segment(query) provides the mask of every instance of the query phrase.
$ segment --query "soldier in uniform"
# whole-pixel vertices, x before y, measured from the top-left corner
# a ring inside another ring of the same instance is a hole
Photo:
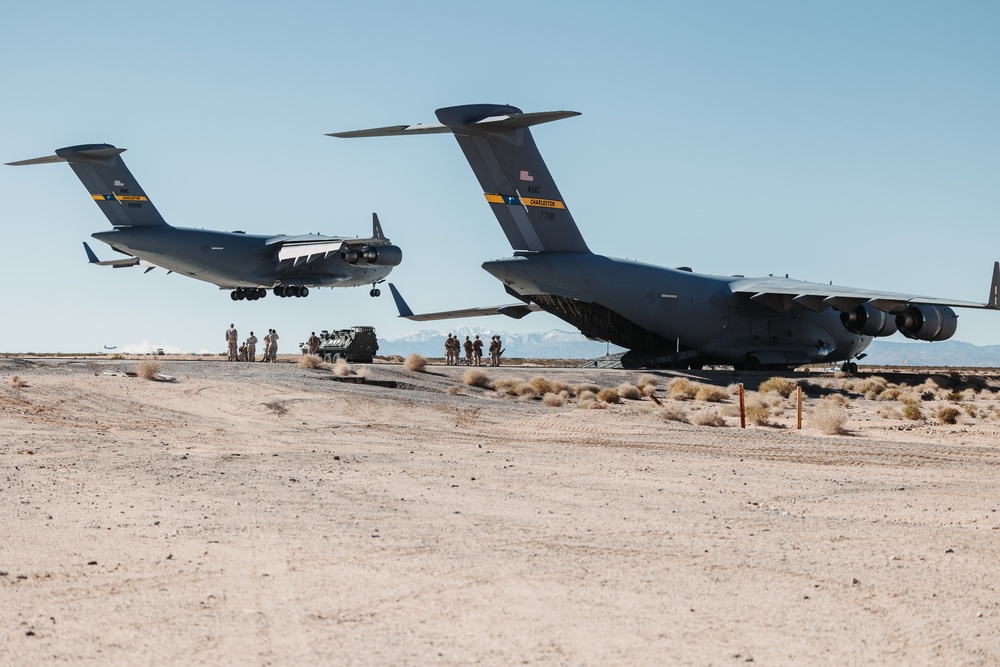
[[[308,353],[311,355],[316,355],[320,343],[320,339],[316,335],[313,331],[307,341],[308,349]]]
[[[470,366],[472,365],[473,344],[470,340],[469,336],[466,336],[463,344],[465,353],[465,365]]]
[[[238,357],[238,361],[246,361],[246,347],[245,342],[239,346]]]
[[[276,358],[278,347],[278,335],[274,329],[271,329],[270,361],[276,362]]]
[[[263,347],[262,362],[269,362],[269,354],[271,343],[271,330],[269,329],[267,334],[264,335],[263,341],[264,345]]]
[[[445,347],[445,351],[446,365],[453,365],[453,337],[451,333],[449,333],[444,345]]]
[[[502,344],[502,340],[500,335],[496,335],[497,348],[496,357],[496,366],[500,366],[500,358],[504,350]]]
[[[251,331],[250,335],[246,341],[247,355],[247,361],[252,362],[256,361],[255,356],[255,350],[258,340],[255,336],[253,332]]]
[[[497,359],[498,346],[495,334],[491,338],[491,342],[488,349],[490,361],[490,366],[498,366]]]
[[[238,347],[238,334],[234,324],[231,323],[230,327],[226,332],[225,336],[228,346],[228,357],[227,361],[237,361]]]
[[[472,342],[473,354],[473,361],[476,366],[481,366],[482,353],[483,349],[483,343],[480,339],[479,335],[476,335],[473,344]]]

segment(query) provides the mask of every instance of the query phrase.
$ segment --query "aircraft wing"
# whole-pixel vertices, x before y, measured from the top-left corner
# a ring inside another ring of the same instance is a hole
[[[498,306],[478,307],[432,313],[414,314],[394,285],[389,282],[389,287],[399,312],[399,316],[414,321],[425,321],[499,315],[504,315],[516,319],[520,319],[531,312],[536,312],[542,310],[535,304],[531,303],[527,304],[522,302]]]
[[[993,270],[993,277],[988,298],[985,303],[946,299],[909,294],[830,285],[772,276],[761,278],[743,278],[730,283],[730,290],[734,293],[749,294],[751,300],[777,311],[784,312],[797,305],[819,312],[831,307],[839,311],[846,312],[865,304],[891,314],[902,314],[910,305],[923,304],[941,306],[1000,310],[1000,262],[995,262]]]

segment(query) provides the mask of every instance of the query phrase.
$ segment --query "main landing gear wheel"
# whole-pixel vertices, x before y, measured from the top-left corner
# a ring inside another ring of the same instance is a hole
[[[857,374],[858,370],[858,365],[854,362],[845,362],[841,367],[841,371],[847,373],[853,374]]]
[[[273,288],[274,296],[283,297],[305,297],[309,295],[309,290],[306,286],[288,285],[278,285]]]
[[[233,301],[244,300],[257,300],[266,296],[266,290],[258,288],[237,288],[231,292],[230,296]]]
[[[370,296],[372,297],[376,297],[380,296],[381,292],[378,288],[374,288],[370,290]]]

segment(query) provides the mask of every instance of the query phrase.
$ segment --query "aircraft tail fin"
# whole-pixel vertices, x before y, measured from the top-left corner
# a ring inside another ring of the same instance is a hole
[[[486,197],[513,249],[518,251],[590,253],[589,249],[559,192],[536,146],[528,127],[578,115],[571,111],[525,113],[513,106],[480,104],[449,107],[436,110],[439,124],[396,126],[331,134],[338,137],[401,136],[412,134],[453,132],[483,189]]]
[[[378,218],[377,213],[373,212],[373,232],[372,237],[375,239],[386,240],[385,236]]]
[[[68,162],[74,171],[114,227],[141,226],[166,226],[165,222],[130,172],[119,155],[126,150],[107,144],[87,144],[56,149],[55,155],[9,163],[13,166],[19,166],[60,162]]]

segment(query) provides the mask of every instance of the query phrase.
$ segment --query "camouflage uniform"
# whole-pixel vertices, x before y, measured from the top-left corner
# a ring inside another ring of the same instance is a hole
[[[472,344],[473,350],[473,361],[476,366],[481,366],[482,353],[483,349],[483,343],[478,335],[476,335],[475,340]]]
[[[238,334],[233,323],[231,324],[229,329],[226,331],[225,338],[228,344],[228,361],[236,361],[238,352]]]
[[[238,361],[246,361],[247,357],[247,351],[245,343],[240,345],[238,355]]]
[[[491,337],[491,342],[489,348],[490,366],[498,366],[497,358],[497,354],[499,347],[495,335]]]
[[[446,361],[447,365],[455,365],[458,361],[458,340],[449,333],[448,338],[445,344],[446,354]]]
[[[316,355],[320,342],[320,340],[313,331],[311,335],[307,341],[308,349],[308,353],[311,355]]]
[[[258,340],[251,331],[250,337],[246,340],[247,356],[247,361],[251,362],[255,361],[255,350]]]
[[[266,362],[270,360],[269,355],[271,344],[271,340],[272,330],[269,329],[267,335],[266,333],[263,339],[264,347],[263,346],[262,362]]]
[[[276,356],[278,348],[278,335],[275,330],[271,329],[270,361],[276,362]]]
[[[473,345],[470,339],[467,335],[463,345],[464,346],[465,356],[465,364],[471,367],[472,363]]]

